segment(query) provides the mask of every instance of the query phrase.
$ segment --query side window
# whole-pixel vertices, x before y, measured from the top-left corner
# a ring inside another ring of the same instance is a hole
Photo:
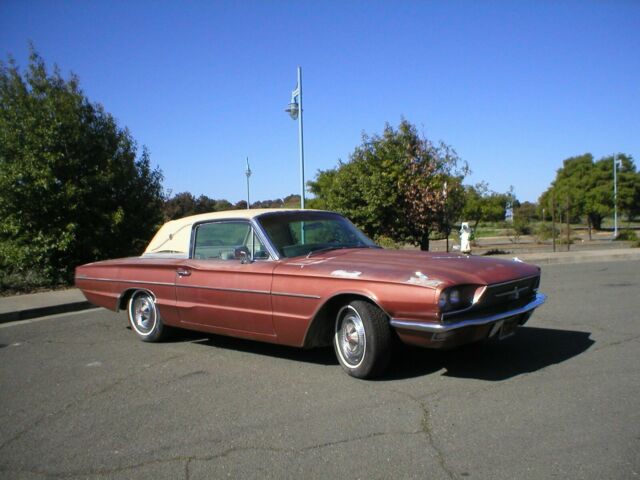
[[[198,225],[195,230],[195,238],[193,250],[193,259],[212,259],[235,260],[240,258],[239,251],[244,249],[251,259],[268,259],[269,257],[249,222],[235,221],[223,222],[214,222]]]

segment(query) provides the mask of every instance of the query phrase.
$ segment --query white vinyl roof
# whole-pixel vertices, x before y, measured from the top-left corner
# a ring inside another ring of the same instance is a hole
[[[144,255],[162,253],[183,254],[188,255],[189,251],[192,226],[195,223],[212,220],[235,219],[252,219],[263,214],[273,212],[293,212],[299,210],[293,209],[283,209],[256,209],[234,210],[207,213],[190,216],[170,221],[164,224],[156,234],[147,247],[144,253]]]

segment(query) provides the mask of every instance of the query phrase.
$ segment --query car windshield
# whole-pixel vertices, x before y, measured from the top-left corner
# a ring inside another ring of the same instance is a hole
[[[374,242],[361,232],[350,222],[340,215],[328,212],[292,212],[274,213],[261,216],[257,219],[261,225],[280,255],[285,258],[309,255],[316,251],[349,248],[377,248]]]

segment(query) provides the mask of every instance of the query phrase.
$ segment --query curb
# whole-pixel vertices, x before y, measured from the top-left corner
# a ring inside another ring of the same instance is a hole
[[[96,306],[87,301],[79,301],[70,303],[39,307],[14,311],[4,313],[0,313],[0,324],[36,318],[63,313],[74,312],[94,308]]]
[[[523,254],[519,256],[517,254],[503,255],[496,255],[497,258],[506,258],[510,259],[517,257],[524,262],[541,265],[588,263],[614,261],[626,261],[640,260],[640,248],[633,251],[600,252],[596,251],[582,252],[561,252],[538,254]]]

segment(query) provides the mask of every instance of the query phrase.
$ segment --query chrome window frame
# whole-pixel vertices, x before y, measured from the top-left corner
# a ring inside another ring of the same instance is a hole
[[[197,260],[195,257],[195,248],[196,232],[199,227],[203,225],[214,224],[218,224],[239,223],[248,225],[256,235],[264,247],[266,247],[269,258],[258,259],[252,258],[251,261],[273,261],[279,259],[277,255],[274,255],[274,251],[273,247],[263,231],[258,224],[251,219],[241,218],[227,218],[223,219],[204,220],[199,222],[192,223],[189,252],[188,258],[191,260]],[[232,261],[234,260],[212,259],[208,259],[212,261]]]

